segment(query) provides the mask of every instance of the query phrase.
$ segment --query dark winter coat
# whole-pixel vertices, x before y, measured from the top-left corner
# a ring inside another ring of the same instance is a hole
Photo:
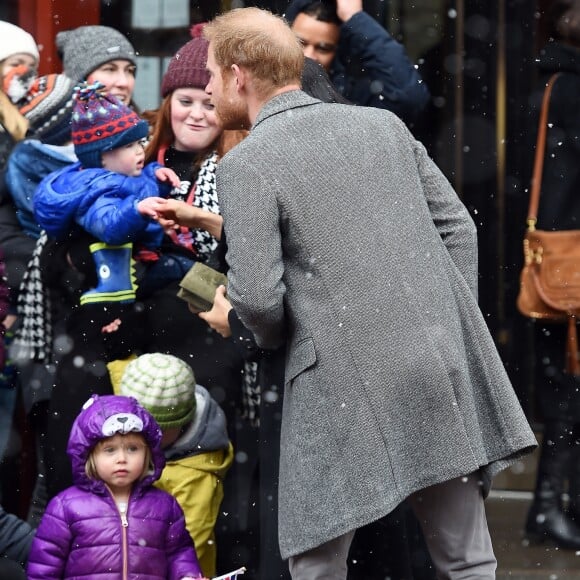
[[[240,318],[264,349],[287,342],[280,470],[280,539],[282,556],[288,558],[384,516],[415,491],[481,469],[485,492],[495,474],[536,446],[536,440],[521,409],[477,303],[477,245],[475,224],[447,180],[398,117],[381,109],[322,103],[297,90],[274,97],[261,109],[248,137],[222,159],[216,174],[228,244],[228,295]]]
[[[548,119],[548,128],[538,220],[538,227],[542,229],[580,229],[580,223],[580,124],[580,116],[578,110],[578,104],[580,97],[580,49],[557,43],[550,43],[540,53],[538,65],[541,74],[538,91],[532,97],[531,120],[532,133],[535,140],[537,123],[543,90],[549,78],[556,72],[561,72],[552,90]]]
[[[363,11],[354,15],[341,26],[338,50],[330,71],[330,78],[340,93],[354,104],[388,109],[407,122],[413,121],[424,108],[429,100],[429,90],[407,55],[404,47],[393,38],[372,16]],[[291,24],[296,17],[312,0],[294,0],[289,5],[284,15]]]
[[[140,176],[129,177],[100,168],[81,169],[80,163],[76,163],[46,177],[39,185],[34,197],[34,206],[35,216],[41,228],[46,230],[49,236],[58,239],[64,239],[76,228],[80,227],[102,242],[113,245],[118,245],[138,241],[152,248],[159,247],[164,233],[162,227],[156,222],[138,213],[135,203],[148,197],[157,196],[166,197],[170,190],[170,186],[157,180],[153,172],[161,166],[156,163],[147,164]]]
[[[3,248],[9,287],[11,291],[11,303],[15,306],[21,281],[35,246],[35,240],[24,233],[16,216],[16,209],[5,185],[4,175],[0,171],[0,247]]]
[[[14,514],[6,512],[2,506],[0,506],[0,558],[7,558],[24,565],[27,561],[35,530],[25,521],[19,518]]]
[[[183,512],[174,498],[167,493],[151,486],[158,479],[165,464],[164,456],[160,446],[161,432],[153,418],[139,406],[134,398],[113,396],[104,396],[91,398],[92,403],[87,402],[72,428],[67,451],[71,460],[75,485],[62,492],[50,501],[39,527],[31,549],[27,571],[29,580],[97,578],[104,580],[136,579],[159,580],[178,580],[186,576],[199,577],[201,573],[191,538],[186,530]],[[104,424],[117,414],[127,415],[130,421],[142,421],[142,432],[152,452],[154,471],[133,486],[126,513],[127,521],[124,525],[114,499],[103,481],[89,479],[85,472],[85,464],[92,449],[103,437]]]

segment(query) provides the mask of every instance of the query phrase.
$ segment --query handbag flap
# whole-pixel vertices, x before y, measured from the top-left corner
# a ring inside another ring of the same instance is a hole
[[[580,231],[576,230],[562,231],[548,231],[536,230],[525,235],[529,245],[527,259],[530,259],[534,275],[534,281],[539,295],[552,308],[570,313],[580,312]]]

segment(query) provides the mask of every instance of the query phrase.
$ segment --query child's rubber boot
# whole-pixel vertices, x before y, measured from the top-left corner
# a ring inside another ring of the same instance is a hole
[[[89,246],[95,262],[98,282],[96,288],[91,289],[81,295],[80,301],[81,305],[93,303],[114,302],[127,303],[135,301],[137,286],[135,278],[135,263],[132,257],[132,243],[117,246],[113,246],[103,243],[94,243]]]

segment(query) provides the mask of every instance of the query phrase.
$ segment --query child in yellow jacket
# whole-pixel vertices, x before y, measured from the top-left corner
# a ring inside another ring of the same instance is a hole
[[[117,389],[119,394],[133,397],[155,417],[163,432],[162,445],[166,460],[166,466],[156,486],[168,492],[175,497],[185,513],[186,526],[194,542],[200,564],[204,575],[210,577],[216,574],[216,546],[214,529],[223,497],[223,479],[233,460],[233,447],[228,437],[224,413],[217,403],[202,386],[196,384],[194,374],[190,366],[179,358],[161,353],[149,353],[130,360],[120,375],[119,360],[111,375],[114,384],[118,380]]]

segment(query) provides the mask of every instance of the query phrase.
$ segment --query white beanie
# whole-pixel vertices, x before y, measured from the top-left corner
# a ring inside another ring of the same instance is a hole
[[[39,53],[37,45],[32,35],[21,28],[15,25],[5,21],[0,21],[0,62],[11,56],[17,54],[22,53],[30,55],[35,58],[37,64],[39,60]]]
[[[196,408],[195,387],[195,378],[191,367],[184,361],[174,356],[161,353],[148,353],[140,356],[127,365],[120,382],[120,391],[122,395],[134,397],[144,408],[150,412],[162,429],[173,427],[182,427],[192,419]]]

